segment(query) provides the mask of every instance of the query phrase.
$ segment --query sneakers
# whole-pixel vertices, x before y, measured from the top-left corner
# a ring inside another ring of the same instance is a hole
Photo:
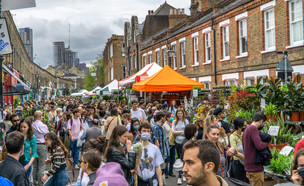
[[[77,170],[81,169],[80,168],[78,164],[77,164],[73,167]]]
[[[173,172],[170,172],[168,175],[172,177],[176,177]]]
[[[186,182],[186,180],[185,176],[182,176],[182,181]]]
[[[183,184],[182,183],[182,178],[178,178],[177,183],[179,185]]]

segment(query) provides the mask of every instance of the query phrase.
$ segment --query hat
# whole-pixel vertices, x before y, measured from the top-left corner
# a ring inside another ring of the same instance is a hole
[[[224,111],[223,110],[223,109],[219,107],[215,109],[213,113],[215,116],[216,116]]]
[[[124,174],[121,168],[120,164],[119,164],[115,162],[111,162],[107,163],[97,170],[96,175],[96,179],[93,186],[129,186],[129,185],[124,176]]]

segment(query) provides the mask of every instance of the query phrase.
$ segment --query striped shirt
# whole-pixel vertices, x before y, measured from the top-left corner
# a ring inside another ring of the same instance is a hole
[[[51,161],[52,163],[51,170],[48,171],[48,176],[51,176],[56,173],[59,168],[63,165],[66,165],[65,155],[63,150],[62,148],[58,146],[56,149],[53,149],[53,153],[51,155]]]

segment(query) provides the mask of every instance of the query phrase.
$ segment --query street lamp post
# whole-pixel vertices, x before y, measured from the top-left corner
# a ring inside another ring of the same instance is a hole
[[[279,51],[275,53],[280,54],[284,54],[283,58],[280,61],[277,67],[276,66],[276,70],[278,73],[278,77],[282,79],[284,78],[284,83],[286,84],[288,80],[288,76],[292,76],[292,72],[294,71],[289,60],[288,59],[288,52],[286,51]]]

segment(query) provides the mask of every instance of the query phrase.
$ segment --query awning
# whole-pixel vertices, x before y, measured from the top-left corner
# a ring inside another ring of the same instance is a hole
[[[23,90],[30,92],[31,92],[30,86],[29,88],[19,77],[17,77],[6,65],[2,64],[3,69],[6,71],[14,78],[19,82],[19,85],[20,83],[22,87],[23,85]],[[22,90],[21,89],[20,86],[18,89]]]

